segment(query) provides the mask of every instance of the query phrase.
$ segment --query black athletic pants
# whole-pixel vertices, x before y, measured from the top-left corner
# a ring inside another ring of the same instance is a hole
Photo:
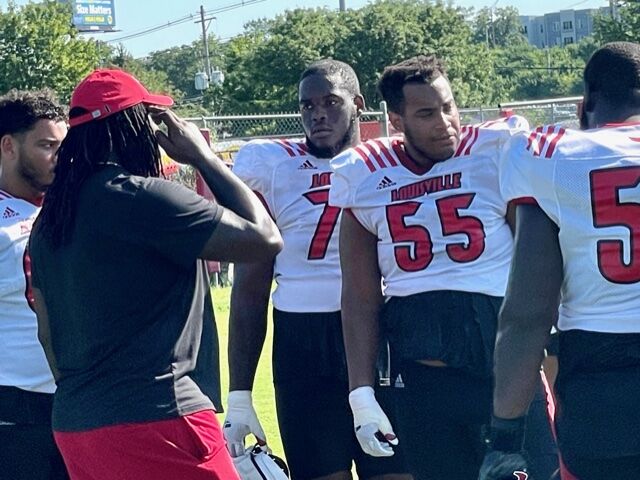
[[[12,387],[0,386],[0,478],[15,480],[65,480],[69,479],[61,456],[55,444],[52,432],[51,421],[51,411],[53,399],[53,395],[26,391]]]

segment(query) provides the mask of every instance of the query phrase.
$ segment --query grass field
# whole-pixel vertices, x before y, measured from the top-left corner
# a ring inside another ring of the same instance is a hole
[[[254,405],[263,428],[267,436],[268,444],[276,455],[284,457],[282,444],[277,425],[272,378],[271,359],[272,333],[272,325],[271,318],[269,318],[267,336],[258,367],[253,392]],[[228,331],[230,288],[213,288],[212,292],[217,326],[220,342],[220,353],[222,396],[223,404],[226,408],[226,399],[228,391],[228,370],[227,353]],[[224,414],[219,414],[221,424],[224,420]],[[271,308],[269,308],[269,317],[271,317]]]

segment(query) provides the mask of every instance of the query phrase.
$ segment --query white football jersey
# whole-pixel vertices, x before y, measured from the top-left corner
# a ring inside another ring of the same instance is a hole
[[[340,310],[341,275],[339,263],[338,240],[340,209],[328,205],[329,190],[332,174],[328,159],[317,158],[309,153],[306,144],[285,140],[255,140],[242,147],[235,158],[233,170],[249,187],[261,196],[281,232],[284,242],[283,250],[275,257],[274,276],[277,286],[272,298],[274,306],[279,310],[291,312],[330,312]]]
[[[371,140],[338,156],[331,162],[335,172],[331,187],[330,204],[349,209],[366,229],[378,238],[378,257],[385,296],[405,296],[428,291],[445,290],[474,292],[497,296],[504,296],[513,246],[512,234],[505,218],[507,206],[499,191],[497,165],[500,149],[517,129],[528,129],[528,124],[522,117],[515,117],[462,128],[460,142],[454,157],[435,164],[425,173],[406,155],[402,138],[396,137]]]
[[[640,332],[640,189],[640,125],[623,125],[587,131],[570,130],[555,126],[540,127],[531,133],[516,136],[504,151],[500,163],[500,181],[503,194],[508,199],[532,197],[559,228],[559,238],[564,264],[564,277],[558,326],[560,330],[580,329],[590,331],[620,333]]]
[[[0,190],[0,268],[2,272],[0,276],[0,385],[17,387],[25,390],[44,393],[54,393],[55,384],[42,347],[37,336],[37,318],[27,299],[30,294],[29,289],[30,261],[25,251],[33,223],[40,208],[22,199],[14,198]]]

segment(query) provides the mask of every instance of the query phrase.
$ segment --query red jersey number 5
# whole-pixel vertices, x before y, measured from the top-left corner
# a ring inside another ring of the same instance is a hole
[[[592,171],[590,175],[590,182],[593,224],[595,228],[623,227],[629,230],[629,262],[624,261],[624,240],[614,239],[598,240],[596,245],[598,268],[603,277],[612,283],[625,284],[640,282],[640,204],[633,202],[620,202],[620,190],[636,188],[640,182],[640,167],[633,167],[622,167]]]

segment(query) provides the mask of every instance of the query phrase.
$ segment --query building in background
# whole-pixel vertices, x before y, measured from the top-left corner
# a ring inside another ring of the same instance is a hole
[[[540,48],[544,48],[556,46],[563,46],[577,42],[593,33],[594,17],[598,15],[611,15],[611,7],[603,7],[595,9],[567,10],[550,13],[540,16],[519,16],[523,31],[530,44]]]

